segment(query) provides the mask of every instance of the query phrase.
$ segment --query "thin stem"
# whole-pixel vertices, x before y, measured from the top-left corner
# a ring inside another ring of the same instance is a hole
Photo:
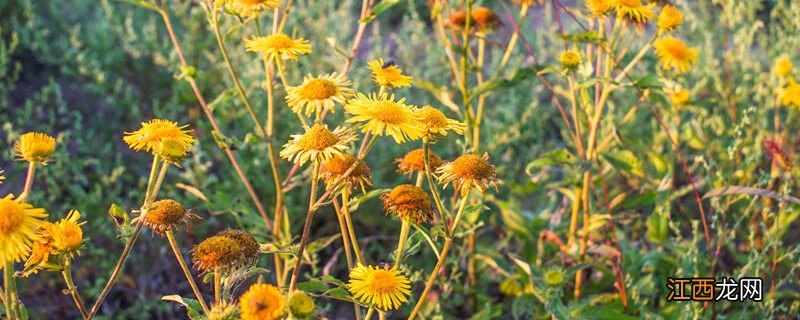
[[[449,236],[453,236],[454,235],[456,230],[463,215],[463,213],[467,203],[467,201],[469,198],[469,191],[467,190],[463,190],[462,200],[459,206],[458,211],[455,218],[449,231]]]
[[[478,98],[478,103],[473,126],[473,140],[474,152],[478,152],[480,149],[480,129],[485,102],[486,98],[486,94],[480,94]],[[486,42],[484,33],[480,33],[478,39],[478,49],[477,66],[478,70],[476,76],[478,86],[482,85],[484,81],[483,69],[485,57],[485,46]]]
[[[164,161],[162,164],[157,177],[154,189],[153,190],[150,197],[150,200],[153,201],[156,199],[164,178],[167,170],[169,166],[168,162]]]
[[[495,77],[499,76],[501,70],[505,67],[509,60],[519,38],[518,28],[516,28],[510,39],[507,47],[499,65],[498,65]],[[521,26],[527,14],[529,8],[528,4],[523,3],[521,6],[519,22],[516,25]]]
[[[350,54],[344,64],[342,71],[344,75],[348,74],[352,63],[358,51],[359,46],[364,34],[365,30],[367,24],[360,21],[366,17],[370,10],[369,4],[369,0],[362,0],[362,7],[359,22],[359,26],[357,30],[351,50]]]
[[[419,296],[418,301],[408,319],[411,320],[416,318],[416,316],[425,302],[427,301],[427,296],[431,289],[434,281],[438,278],[438,275],[441,268],[448,253],[452,243],[452,238],[446,236],[444,245],[442,249],[441,255],[437,262],[437,263],[427,281],[424,288],[423,292]]]
[[[410,227],[409,226],[410,222],[406,219],[403,219],[400,233],[399,238],[396,254],[394,268],[398,268],[401,262],[402,258],[403,251],[409,231]]]
[[[84,319],[88,318],[88,313],[85,308],[84,303],[78,292],[78,290],[73,281],[72,277],[71,266],[71,262],[69,257],[64,257],[64,268],[62,271],[62,275],[64,279],[70,293],[77,307],[81,313],[83,318]]]
[[[583,232],[580,250],[580,261],[582,264],[585,260],[586,252],[588,245],[590,220],[591,216],[589,202],[589,193],[590,183],[592,183],[590,170],[587,170],[584,174],[581,199],[582,199],[583,215]],[[577,271],[575,278],[575,284],[574,295],[576,300],[580,298],[583,279],[583,270],[581,269]]]
[[[434,182],[430,162],[430,142],[428,138],[424,136],[423,141],[423,159],[425,167],[425,174],[427,178],[428,184],[439,212],[442,220],[445,225],[447,224],[449,218],[436,188],[436,184]]]
[[[290,88],[286,79],[286,77],[282,62],[280,58],[276,58],[275,60],[275,64],[279,72],[279,75],[282,83],[284,87],[284,90],[288,90],[288,88]]]
[[[359,264],[364,264],[364,261],[358,242],[353,225],[351,216],[349,210],[349,196],[350,198],[349,190],[345,189],[342,193],[342,210],[345,220],[347,228],[351,243],[355,252],[356,260]]]
[[[166,233],[169,243],[182,270],[187,279],[188,282],[205,313],[209,313],[209,309],[198,287],[190,270],[186,264],[182,254],[178,245],[175,239],[174,234],[171,229],[167,229]]]
[[[13,262],[9,261],[5,261],[4,270],[5,299],[5,308],[6,316],[10,319],[16,319],[15,311],[16,309],[15,301],[14,297],[15,293],[15,282],[13,274],[14,272],[13,266]]]
[[[367,312],[364,319],[369,320],[374,312],[375,311],[375,307],[371,305]]]
[[[318,183],[320,168],[320,162],[315,160],[312,176],[312,180],[308,213],[305,222],[297,257],[296,258],[297,260],[292,275],[288,295],[291,296],[291,294],[295,288],[300,267],[310,231],[310,229],[314,214],[316,211],[314,208],[316,200]]]
[[[214,270],[214,290],[215,304],[218,305],[221,303],[221,269],[217,266]]]
[[[35,161],[30,161],[28,169],[26,179],[23,190],[18,199],[18,201],[23,202],[28,198],[30,191],[32,187],[33,180],[35,175],[36,163]]]

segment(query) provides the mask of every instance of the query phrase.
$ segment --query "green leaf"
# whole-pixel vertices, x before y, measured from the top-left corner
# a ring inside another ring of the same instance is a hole
[[[341,287],[337,287],[330,290],[329,290],[323,294],[326,296],[336,299],[351,301],[353,300],[352,296],[350,295],[348,291]]]
[[[187,313],[189,318],[193,320],[197,319],[201,319],[201,313],[197,310],[202,310],[202,306],[200,305],[199,301],[192,299],[188,298],[184,298],[178,295],[170,295],[166,296],[162,296],[162,300],[167,301],[171,301],[179,303],[187,308]]]
[[[512,304],[512,313],[513,319],[534,319],[536,314],[536,308],[537,300],[533,295],[527,294],[515,298]]]
[[[650,74],[643,77],[635,81],[635,85],[640,88],[658,88],[662,87],[662,85],[658,76],[654,74]]]
[[[617,86],[619,85],[619,83],[608,77],[595,77],[588,79],[581,82],[578,85],[579,88],[587,88],[593,86],[597,83],[610,83]]]
[[[307,282],[299,283],[296,285],[298,289],[306,292],[315,293],[323,293],[329,291],[328,285],[322,282],[313,280]]]
[[[582,171],[586,170],[591,166],[591,162],[583,161],[578,158],[565,149],[559,149],[561,150],[552,151],[543,155],[543,156],[538,159],[531,161],[526,167],[525,172],[529,175],[534,176],[533,170],[546,166],[574,166]]]
[[[630,150],[624,150],[613,154],[604,153],[603,156],[610,164],[619,170],[630,173],[638,177],[644,177],[643,164]]]
[[[663,214],[659,213],[655,213],[650,215],[647,219],[647,236],[649,240],[655,243],[659,243],[667,239],[669,229],[668,225],[669,221],[668,217]]]
[[[379,196],[387,192],[391,191],[391,189],[374,189],[361,196],[353,197],[348,203],[350,212],[356,212],[361,204],[368,200]]]
[[[364,24],[368,23],[375,19],[379,15],[400,2],[400,0],[384,0],[374,6],[370,13],[365,17],[358,22]]]

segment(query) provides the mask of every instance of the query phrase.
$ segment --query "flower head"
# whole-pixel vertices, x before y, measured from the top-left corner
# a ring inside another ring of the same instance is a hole
[[[794,79],[790,79],[786,87],[778,90],[778,95],[782,104],[787,106],[790,105],[800,108],[800,84],[796,83]]]
[[[782,58],[777,59],[775,63],[774,69],[775,73],[781,77],[787,77],[791,73],[793,69],[793,65],[790,59],[789,59],[785,57],[780,57]]]
[[[283,295],[277,287],[267,284],[254,284],[240,297],[239,304],[240,314],[243,320],[273,320],[278,319],[284,314],[285,303]]]
[[[46,162],[50,156],[54,151],[56,145],[56,141],[53,137],[43,133],[30,132],[21,135],[15,144],[14,147],[16,155],[21,159],[31,162]]]
[[[405,87],[410,86],[413,80],[412,77],[403,74],[402,69],[399,69],[396,64],[392,61],[385,64],[383,58],[375,60],[368,61],[368,66],[372,74],[372,79],[376,84],[376,85],[390,89]]]
[[[163,236],[167,230],[172,230],[179,226],[183,226],[185,230],[190,231],[190,221],[199,221],[200,217],[194,214],[192,210],[188,210],[180,203],[172,199],[163,199],[152,203],[149,208],[145,217],[144,225],[150,227],[154,233]]]
[[[277,8],[280,6],[280,0],[226,0],[226,7],[231,11],[242,17],[252,17],[257,16],[260,12]]]
[[[389,96],[385,93],[378,95],[374,94],[368,96],[358,93],[355,98],[350,100],[344,107],[347,112],[354,116],[345,121],[351,123],[366,122],[361,125],[362,132],[369,132],[377,136],[388,135],[392,136],[397,143],[402,143],[409,139],[414,140],[421,138],[424,132],[421,126],[419,115],[415,113],[415,108],[404,104],[405,99],[401,99],[396,102],[394,95]]]
[[[689,100],[690,96],[688,90],[682,88],[674,91],[670,93],[670,98],[674,106],[681,106],[685,104]]]
[[[288,302],[288,306],[289,314],[296,318],[301,319],[305,319],[313,315],[315,310],[315,306],[314,302],[305,292],[299,291],[295,291],[290,295]]]
[[[650,4],[646,5],[642,4],[641,0],[612,0],[614,8],[617,12],[619,17],[623,17],[631,21],[644,24],[655,17],[655,13],[653,10],[654,4]]]
[[[575,50],[566,50],[561,53],[559,57],[559,61],[563,69],[571,71],[576,69],[580,66],[581,62],[581,58],[579,53]]]
[[[160,119],[155,119],[148,122],[143,122],[141,128],[133,132],[126,132],[123,139],[133,150],[149,152],[155,155],[163,157],[166,161],[177,163],[184,158],[195,140],[191,135],[192,130],[186,130],[187,126],[178,126],[176,122]]]
[[[432,219],[433,214],[435,211],[430,197],[423,189],[409,184],[404,184],[394,188],[389,192],[382,195],[381,199],[384,203],[384,207],[387,213],[391,213],[401,218],[418,224]]]
[[[482,156],[474,155],[464,155],[451,162],[442,165],[437,171],[439,175],[438,179],[440,183],[446,185],[452,182],[456,190],[466,194],[473,188],[477,189],[483,192],[489,187],[494,187],[496,190],[501,181],[497,178],[495,167],[488,162],[488,153]]]
[[[684,14],[676,6],[668,5],[663,8],[658,17],[657,21],[658,27],[660,32],[665,32],[674,31],[682,22],[684,18]]]
[[[213,271],[218,268],[224,268],[234,266],[240,259],[242,255],[242,251],[237,241],[225,236],[213,236],[206,239],[196,246],[192,251],[194,266],[199,270],[205,272]]]
[[[465,123],[447,118],[444,113],[430,106],[425,106],[415,111],[420,117],[420,121],[427,137],[432,138],[439,136],[446,136],[449,130],[462,135],[466,127]]]
[[[400,273],[400,271],[393,268],[387,270],[372,266],[365,266],[361,264],[350,270],[350,279],[347,285],[349,291],[353,294],[355,298],[366,304],[373,304],[379,308],[384,310],[397,309],[401,305],[406,302],[411,288],[409,279]]]
[[[417,149],[409,152],[402,158],[395,159],[395,162],[398,163],[398,172],[406,173],[412,176],[414,172],[425,172],[424,155],[424,149]],[[435,170],[443,164],[442,159],[435,153],[429,150],[428,159],[431,170]]]
[[[311,46],[310,42],[302,38],[297,39],[293,39],[282,33],[277,33],[266,36],[255,36],[249,39],[245,39],[245,44],[247,51],[260,53],[264,55],[269,59],[297,60],[298,56],[308,54],[312,52]]]
[[[280,152],[281,157],[302,165],[308,161],[317,162],[325,161],[342,154],[342,152],[348,148],[347,144],[358,139],[351,129],[343,127],[337,127],[334,131],[330,131],[325,124],[316,124],[311,127],[306,127],[306,133],[299,135],[292,135],[292,140],[285,144]]]
[[[79,249],[83,239],[83,235],[81,227],[85,222],[78,222],[81,217],[81,213],[75,210],[71,210],[63,220],[46,225],[46,231],[52,239],[51,245],[55,249],[61,252],[74,252]]]
[[[307,76],[301,85],[294,87],[288,87],[287,92],[286,101],[294,113],[303,113],[308,116],[315,112],[320,113],[324,109],[335,113],[334,107],[336,103],[343,104],[348,97],[352,95],[352,90],[348,86],[352,83],[343,75],[338,75],[335,73],[317,77]]]
[[[514,279],[509,277],[502,281],[499,286],[499,290],[503,295],[511,297],[520,295],[523,293],[523,289],[521,285]]]
[[[545,283],[551,286],[557,286],[561,284],[563,282],[564,278],[564,272],[559,269],[555,268],[553,269],[547,270],[544,274],[543,278]]]
[[[454,28],[459,29],[463,29],[466,23],[467,16],[465,12],[458,12],[451,14],[448,18],[448,25]]]
[[[234,304],[227,303],[223,301],[213,306],[209,312],[203,320],[241,320],[237,306]]]
[[[665,37],[655,41],[653,44],[656,50],[656,54],[659,58],[661,64],[664,69],[673,69],[679,73],[683,73],[688,71],[692,65],[696,62],[698,54],[698,49],[688,47],[681,41],[673,37]]]
[[[605,17],[608,12],[612,9],[613,3],[611,3],[615,0],[586,0],[585,5],[591,14],[596,17],[600,18]]]
[[[494,11],[489,8],[485,7],[477,7],[471,11],[471,15],[473,22],[478,29],[483,32],[494,30],[496,28],[501,24],[500,18],[498,16]]]
[[[322,165],[320,172],[320,178],[326,183],[326,187],[330,189],[336,181],[342,177],[352,166],[355,162],[356,158],[348,154],[342,154],[341,156],[333,157],[331,158]],[[355,169],[345,178],[345,182],[348,188],[351,190],[358,186],[359,186],[364,194],[366,186],[371,186],[371,170],[362,160]]]
[[[31,205],[26,203],[21,203],[13,199],[13,196],[9,194],[5,197],[0,199],[0,261],[17,262],[22,260],[29,252],[31,243],[40,238],[40,235],[36,232],[47,222],[41,219],[48,217],[43,208],[35,208]]]
[[[218,233],[217,236],[226,237],[233,240],[237,242],[241,251],[242,257],[245,262],[252,262],[256,260],[260,255],[260,245],[252,235],[247,232],[241,230],[227,229],[223,231]]]

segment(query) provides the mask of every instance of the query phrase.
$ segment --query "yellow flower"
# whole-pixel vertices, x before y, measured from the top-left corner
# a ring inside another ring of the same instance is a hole
[[[282,33],[278,33],[266,36],[255,36],[249,39],[245,39],[245,44],[247,51],[260,53],[264,55],[269,59],[297,60],[298,56],[308,54],[312,52],[310,42],[302,38],[297,39],[293,39]]]
[[[503,295],[511,297],[518,296],[523,293],[523,289],[521,285],[517,281],[512,278],[507,278],[502,282],[501,282],[499,286],[499,290]]]
[[[54,250],[51,246],[50,243],[52,240],[48,238],[46,239],[43,238],[33,243],[30,255],[27,259],[24,266],[25,270],[23,273],[27,274],[32,273],[38,273],[39,269],[39,264],[46,262],[49,260],[51,253],[52,255]]]
[[[535,4],[543,4],[545,0],[513,0],[514,3],[527,5],[529,6]]]
[[[356,159],[354,156],[347,154],[342,154],[341,156],[333,157],[324,163],[321,168],[320,177],[326,184],[326,188],[330,189],[337,180],[343,176],[350,167],[355,163]],[[360,186],[361,190],[365,193],[365,186],[372,186],[371,179],[371,170],[362,160],[357,167],[345,178],[345,182],[350,190],[354,189],[356,186]]]
[[[387,270],[372,266],[365,266],[361,264],[350,270],[350,279],[348,284],[348,288],[355,298],[366,304],[372,304],[383,310],[397,309],[401,305],[406,302],[411,288],[409,279],[393,268]]]
[[[779,97],[783,105],[793,105],[796,107],[800,107],[800,84],[796,83],[794,79],[790,79],[787,87],[783,88],[779,90]]]
[[[4,261],[17,262],[23,260],[30,251],[30,245],[41,237],[37,232],[47,222],[41,219],[48,217],[43,208],[35,208],[31,205],[26,203],[21,203],[13,199],[13,195],[9,195],[0,199],[0,261]]]
[[[660,32],[664,32],[673,31],[681,24],[684,18],[684,14],[677,7],[670,5],[666,5],[659,14],[657,22],[658,26]]]
[[[405,87],[410,86],[413,80],[410,76],[403,75],[402,70],[397,67],[393,62],[385,63],[383,59],[372,60],[368,62],[368,66],[372,73],[372,80],[379,86],[385,87],[389,89]]]
[[[557,286],[561,284],[563,282],[564,278],[564,272],[559,269],[555,268],[549,270],[545,272],[544,277],[544,282],[552,286]]]
[[[664,69],[669,69],[671,68],[680,73],[687,72],[697,59],[698,49],[688,47],[681,41],[671,36],[656,40],[653,44],[656,50],[656,53],[660,60],[660,62]]]
[[[303,113],[308,116],[315,112],[320,113],[324,109],[335,112],[334,107],[336,103],[343,104],[349,96],[353,94],[352,89],[347,87],[352,83],[343,75],[338,75],[334,73],[318,77],[306,76],[303,82],[300,86],[290,87],[287,90],[286,100],[292,111],[299,114]]]
[[[205,272],[213,271],[218,268],[223,268],[235,266],[239,262],[242,255],[242,251],[237,241],[225,236],[213,236],[206,239],[199,244],[192,250],[193,260],[196,269]]]
[[[612,0],[615,9],[620,17],[624,17],[632,21],[639,23],[646,23],[655,17],[655,13],[653,10],[654,4],[650,4],[646,5],[642,4],[641,0]]]
[[[227,0],[226,4],[228,9],[233,12],[243,17],[252,17],[256,16],[261,12],[267,10],[271,10],[276,8],[280,6],[280,0]]]
[[[488,162],[488,153],[482,156],[474,155],[464,155],[451,162],[442,165],[437,171],[439,175],[438,179],[440,183],[446,185],[452,182],[456,190],[464,194],[468,193],[473,188],[477,189],[483,192],[489,187],[494,187],[496,190],[501,181],[497,178],[495,167]]]
[[[498,16],[494,11],[489,8],[485,7],[477,7],[471,11],[471,15],[474,25],[481,31],[490,31],[496,28],[501,24],[500,20]]]
[[[614,0],[586,0],[585,5],[591,14],[596,17],[600,18],[605,17],[606,13],[611,10]]]
[[[299,291],[295,291],[289,298],[288,304],[289,314],[299,319],[307,319],[312,316],[315,310],[315,306],[314,302],[305,292]]]
[[[775,63],[775,68],[774,66],[775,73],[781,77],[786,77],[791,73],[793,69],[793,66],[792,61],[785,57],[780,57],[782,58],[777,59]]]
[[[77,222],[81,217],[81,213],[75,210],[71,210],[63,220],[49,224],[46,228],[47,232],[52,238],[51,244],[53,248],[62,252],[74,252],[78,250],[83,239],[83,235],[81,227],[86,222]]]
[[[581,59],[580,55],[577,51],[573,50],[566,50],[561,53],[559,57],[559,61],[562,67],[566,70],[575,70],[581,63]]]
[[[463,134],[466,127],[464,123],[454,120],[446,118],[444,113],[430,106],[425,106],[415,111],[420,117],[421,123],[426,135],[431,138],[441,135],[442,136],[446,136],[449,129],[459,134]]]
[[[389,192],[382,195],[381,199],[384,203],[384,210],[397,216],[402,219],[410,221],[417,224],[430,220],[435,212],[432,201],[426,192],[421,188],[408,184],[404,184],[394,188]]]
[[[688,102],[689,98],[690,98],[688,90],[682,88],[669,94],[672,102],[675,106],[681,106]]]
[[[407,153],[403,158],[394,159],[397,164],[398,162],[398,172],[407,173],[410,177],[415,172],[425,172],[424,157],[424,149],[417,149]],[[428,158],[431,170],[435,170],[443,164],[442,159],[437,154],[430,150],[429,151]]]
[[[16,143],[15,142],[14,148],[17,156],[25,161],[34,162],[46,162],[50,156],[54,151],[56,145],[56,141],[53,137],[43,133],[31,132],[21,135]]]
[[[285,303],[283,295],[277,287],[267,284],[253,284],[241,297],[239,302],[240,314],[242,320],[271,320],[278,319],[284,314]]]
[[[309,128],[307,126],[304,134],[298,135],[292,135],[293,139],[283,146],[279,156],[301,165],[308,161],[317,162],[322,162],[331,159],[332,157],[341,155],[343,151],[347,149],[349,143],[358,139],[351,129],[343,127],[337,127],[334,131],[330,131],[325,124],[316,124]]]
[[[344,107],[347,112],[354,116],[345,121],[349,123],[367,122],[361,125],[362,132],[369,132],[378,136],[388,135],[392,136],[397,143],[402,143],[408,140],[415,140],[421,138],[424,134],[420,121],[419,115],[415,113],[415,108],[404,104],[405,98],[394,102],[394,95],[389,96],[385,93],[379,95],[373,94],[368,97],[363,94],[358,93],[355,98],[349,101]]]
[[[191,135],[192,130],[186,130],[188,125],[182,126],[178,126],[176,122],[160,119],[155,119],[148,122],[143,122],[141,128],[133,132],[126,132],[123,139],[133,150],[149,152],[156,156],[160,156],[165,160],[176,164],[183,159],[195,140]]]
[[[457,12],[452,14],[448,18],[448,25],[456,29],[463,29],[466,23],[466,19],[467,17],[465,12]]]
[[[163,236],[167,230],[173,230],[179,226],[183,226],[188,232],[190,229],[189,221],[197,221],[201,219],[190,210],[188,210],[180,203],[172,199],[162,199],[151,204],[145,217],[144,225],[150,227],[154,233]]]

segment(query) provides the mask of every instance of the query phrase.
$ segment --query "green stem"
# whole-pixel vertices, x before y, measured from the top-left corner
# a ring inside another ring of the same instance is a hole
[[[36,163],[35,161],[30,161],[29,165],[23,191],[17,201],[24,202],[28,198],[30,191],[32,187],[33,179],[35,175]]]
[[[425,172],[430,190],[432,194],[438,210],[441,216],[443,223],[446,225],[449,219],[448,213],[444,208],[444,206],[436,188],[437,185],[434,183],[430,161],[430,142],[428,138],[424,136],[423,141],[423,159],[425,167]]]
[[[302,235],[300,245],[296,259],[297,259],[293,271],[287,297],[290,296],[295,288],[300,267],[301,266],[305,248],[307,244],[308,238],[310,231],[311,224],[313,220],[314,214],[316,212],[315,207],[317,193],[318,181],[320,169],[320,161],[314,161],[314,166],[312,176],[312,183],[310,193],[310,197],[308,213],[306,218]]]
[[[373,306],[371,306],[368,310],[366,314],[364,319],[369,320],[374,312],[375,311],[375,307]]]
[[[13,266],[13,262],[5,261],[4,270],[5,299],[5,310],[7,318],[13,320],[17,318],[15,312],[16,308],[16,300],[13,298],[16,293],[16,287],[14,277],[13,275],[14,271]]]
[[[468,200],[469,198],[469,190],[465,189],[463,192],[462,200],[459,207],[458,211],[451,227],[449,231],[449,235],[451,238],[454,234],[458,226],[461,219]]]
[[[84,319],[88,318],[88,312],[86,311],[84,303],[79,294],[78,290],[73,281],[71,271],[71,262],[69,257],[65,257],[63,262],[64,266],[64,270],[62,270],[62,275],[68,288],[68,290],[81,314]]]
[[[394,267],[397,268],[399,267],[402,259],[403,250],[407,239],[410,227],[409,226],[410,222],[406,219],[403,219],[400,233],[399,238],[396,254]]]
[[[359,264],[364,264],[363,258],[354,229],[351,217],[349,210],[349,190],[344,190],[342,193],[342,210],[345,220],[347,228],[348,233],[350,238],[350,243],[352,244],[356,259]]]
[[[220,305],[221,301],[221,271],[219,267],[216,267],[214,271],[214,291],[215,303],[216,305]]]
[[[174,234],[170,228],[166,233],[169,243],[182,270],[187,279],[188,282],[205,313],[207,313],[210,311],[188,267],[185,262],[183,256],[175,239]]]

